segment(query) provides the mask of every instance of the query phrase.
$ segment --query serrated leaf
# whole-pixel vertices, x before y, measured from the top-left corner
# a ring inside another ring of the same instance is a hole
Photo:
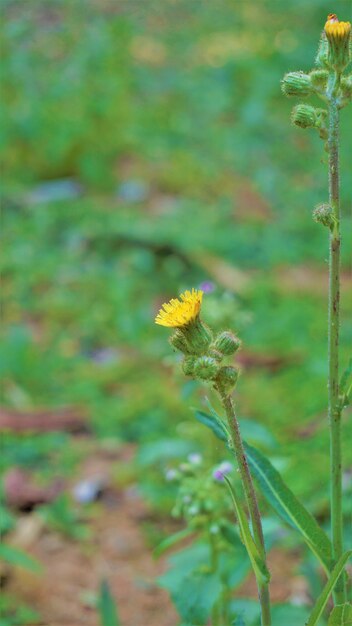
[[[280,474],[263,454],[251,446],[245,443],[245,449],[251,471],[261,489],[262,493],[277,512],[285,521],[299,531],[310,548],[319,559],[327,571],[331,570],[332,556],[332,549],[330,540],[318,524],[314,517],[312,516],[284,482]]]
[[[261,548],[257,546],[252,536],[246,515],[241,503],[229,479],[224,474],[224,479],[230,491],[234,505],[239,526],[242,540],[245,546],[257,579],[261,582],[267,583],[270,579],[270,576],[266,566],[265,560],[263,557]]]
[[[118,617],[116,604],[114,599],[112,595],[107,581],[103,580],[100,586],[98,602],[98,608],[101,622],[101,626],[120,626],[120,622]]]
[[[158,557],[167,550],[183,539],[193,534],[193,531],[188,528],[186,528],[166,538],[158,545],[154,551],[154,555]]]
[[[348,560],[352,554],[352,550],[351,550],[344,553],[338,561],[332,570],[330,576],[319,597],[316,603],[309,619],[306,623],[306,626],[315,626],[318,624],[319,620],[322,615],[331,594],[339,578],[344,570],[346,564]]]
[[[329,617],[328,626],[352,626],[352,605],[348,603],[339,605],[335,606],[331,613]]]
[[[39,574],[42,570],[42,565],[37,561],[33,558],[21,550],[17,549],[12,546],[2,543],[0,546],[0,560],[3,560],[12,565],[22,567],[28,570]]]

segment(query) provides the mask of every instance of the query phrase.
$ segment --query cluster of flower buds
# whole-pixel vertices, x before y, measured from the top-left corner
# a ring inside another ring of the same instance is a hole
[[[282,81],[282,90],[285,95],[291,97],[305,97],[316,95],[326,102],[331,98],[331,90],[336,88],[334,73],[339,74],[339,81],[335,95],[340,109],[351,100],[352,88],[352,76],[340,77],[342,73],[351,61],[351,24],[347,22],[340,22],[335,14],[329,14],[322,34],[316,59],[317,68],[308,73],[300,71],[292,72],[285,75]],[[293,109],[291,121],[301,128],[315,128],[323,140],[327,138],[326,118],[328,114],[326,110],[304,104],[300,104]]]
[[[214,332],[200,319],[200,312],[203,294],[202,290],[185,291],[178,299],[175,298],[164,304],[156,317],[155,323],[175,329],[169,340],[172,346],[184,355],[182,367],[185,374],[204,381],[210,381],[220,387],[223,393],[229,394],[235,387],[238,377],[238,370],[230,365],[223,365],[223,360],[235,354],[240,347],[241,342],[231,331],[224,331],[214,336]]]
[[[171,345],[182,352],[184,356],[182,367],[185,374],[203,381],[211,381],[220,383],[223,389],[228,393],[234,388],[238,378],[238,370],[234,367],[230,365],[223,365],[223,360],[232,355],[239,349],[241,344],[239,339],[230,331],[224,331],[214,336],[211,330],[198,318],[195,323],[192,323],[176,331],[170,338]]]

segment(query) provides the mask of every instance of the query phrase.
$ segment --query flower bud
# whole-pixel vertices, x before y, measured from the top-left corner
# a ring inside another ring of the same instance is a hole
[[[182,367],[183,371],[186,376],[192,376],[194,373],[194,365],[197,359],[193,356],[188,356],[186,357],[185,357],[182,363]]]
[[[334,215],[332,207],[328,203],[324,203],[319,205],[314,209],[313,214],[313,220],[318,223],[320,223],[325,226],[331,229],[333,228],[335,220],[334,219]]]
[[[311,70],[310,75],[311,83],[314,89],[318,91],[318,92],[325,91],[327,85],[328,75],[328,71],[325,69],[319,69],[315,70]]]
[[[310,75],[306,74],[303,72],[297,71],[299,72],[291,72],[286,74],[283,79],[281,84],[284,95],[289,96],[307,96],[313,93]]]
[[[303,104],[299,104],[293,109],[291,118],[293,123],[299,127],[304,128],[315,127],[316,121],[316,109],[312,106]]]
[[[217,350],[213,348],[210,348],[208,352],[208,355],[215,359],[218,363],[221,363],[222,359],[223,361],[224,356],[222,353]]]
[[[337,15],[329,15],[324,30],[328,43],[328,59],[329,65],[337,71],[343,71],[350,61],[350,46],[351,26],[350,22],[340,22],[336,16]]]
[[[220,368],[217,378],[220,384],[223,389],[227,394],[231,392],[234,388],[237,382],[239,374],[239,371],[235,368],[231,366],[226,366]]]
[[[318,109],[312,106],[304,104],[298,104],[292,111],[292,115],[291,119],[294,124],[302,128],[316,128],[320,130],[325,131],[325,123],[327,112],[323,109]]]
[[[213,380],[216,376],[219,370],[219,366],[216,361],[217,360],[207,356],[203,356],[196,359],[194,366],[194,375],[198,378],[205,380]]]
[[[329,47],[328,42],[324,33],[323,34],[320,41],[318,51],[315,62],[320,67],[329,69],[329,62],[328,58],[329,54]]]
[[[239,339],[235,335],[229,331],[224,331],[217,336],[214,342],[214,348],[225,356],[229,356],[235,353],[240,347],[241,343]]]
[[[198,317],[193,323],[187,326],[183,327],[182,331],[190,348],[192,354],[200,355],[205,353],[208,349],[213,338],[212,332],[209,327],[200,320]]]
[[[181,352],[185,354],[189,354],[190,350],[185,336],[183,332],[179,329],[177,329],[174,333],[174,334],[170,336],[169,341],[172,346]]]
[[[352,98],[352,74],[341,78],[339,98],[340,100],[340,108],[341,108],[350,102]]]

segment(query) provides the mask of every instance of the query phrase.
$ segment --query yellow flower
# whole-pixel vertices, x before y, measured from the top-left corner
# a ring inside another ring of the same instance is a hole
[[[329,41],[336,41],[348,40],[351,30],[351,22],[339,22],[335,14],[329,14],[324,30]]]
[[[202,301],[203,293],[201,290],[192,289],[192,291],[187,290],[176,299],[171,299],[169,303],[164,303],[155,319],[155,323],[167,327],[181,328],[195,321],[198,317],[200,310]]]

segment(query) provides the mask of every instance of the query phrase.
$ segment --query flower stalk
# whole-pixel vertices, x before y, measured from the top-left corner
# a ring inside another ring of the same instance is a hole
[[[329,91],[329,132],[328,139],[329,161],[329,200],[333,213],[334,225],[329,234],[329,293],[328,316],[328,358],[329,362],[328,377],[328,412],[330,428],[331,520],[332,543],[335,562],[341,557],[343,552],[343,523],[342,500],[342,466],[341,443],[341,410],[339,400],[339,334],[340,312],[340,249],[341,245],[340,228],[339,173],[339,113],[337,101],[338,87],[340,83],[340,75],[336,70],[332,70],[329,80],[331,87]],[[343,603],[345,599],[344,577],[340,576],[335,588],[335,597],[336,603]]]
[[[263,560],[266,562],[265,546],[260,513],[257,499],[244,448],[233,401],[231,395],[225,392],[220,382],[214,386],[218,392],[227,417],[227,422],[230,438],[230,442],[235,454],[239,469],[242,484],[251,521],[255,543],[260,549]],[[261,609],[262,626],[271,626],[269,583],[257,580],[258,592]]]

